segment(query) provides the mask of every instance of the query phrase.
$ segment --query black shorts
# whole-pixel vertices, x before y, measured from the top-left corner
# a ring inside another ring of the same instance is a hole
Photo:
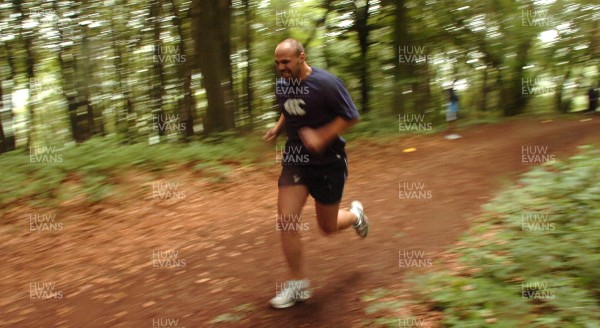
[[[303,185],[307,186],[310,195],[318,202],[324,204],[334,204],[340,202],[342,197],[344,186],[348,173],[347,161],[345,157],[341,157],[328,164],[320,165],[283,165],[281,173],[278,182],[278,187],[293,185]]]

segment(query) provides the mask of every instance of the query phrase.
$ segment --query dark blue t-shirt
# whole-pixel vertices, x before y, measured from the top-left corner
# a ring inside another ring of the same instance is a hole
[[[327,71],[312,66],[312,72],[306,80],[295,78],[288,79],[280,78],[276,80],[276,95],[280,111],[284,114],[286,121],[286,128],[288,139],[286,146],[286,150],[290,149],[298,155],[308,155],[309,160],[306,164],[323,165],[339,159],[339,155],[345,157],[345,140],[339,136],[333,140],[322,154],[310,154],[299,139],[298,130],[304,127],[319,128],[329,123],[339,116],[347,120],[355,119],[360,116],[349,94],[341,80]]]

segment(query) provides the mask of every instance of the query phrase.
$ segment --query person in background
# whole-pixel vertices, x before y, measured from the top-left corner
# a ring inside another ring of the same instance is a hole
[[[446,119],[448,123],[448,127],[447,131],[448,133],[445,138],[451,140],[460,138],[462,137],[455,132],[455,126],[457,118],[457,114],[459,110],[459,99],[454,88],[454,82],[453,85],[448,91],[449,95],[449,100],[448,107],[446,113]]]

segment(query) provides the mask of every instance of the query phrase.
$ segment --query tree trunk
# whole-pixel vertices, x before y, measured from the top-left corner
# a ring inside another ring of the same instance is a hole
[[[163,61],[168,56],[173,56],[170,52],[163,53],[162,42],[160,38],[161,30],[161,18],[162,0],[153,0],[150,7],[150,15],[153,25],[154,61],[153,59],[154,78],[151,82],[152,86],[151,90],[152,116],[156,123],[157,121],[158,135],[161,136],[166,135],[166,128],[168,124],[166,124],[166,114],[163,110],[164,82],[165,78],[164,73],[164,65]]]
[[[428,65],[423,65],[421,74],[422,72],[423,81],[419,81],[419,91],[418,95],[419,99],[419,103],[414,105],[418,108],[418,113],[423,114],[433,111],[435,115],[435,106],[432,98],[431,91],[431,77],[435,75],[431,71],[431,67],[428,62]]]
[[[562,77],[562,81],[559,83],[557,83],[557,89],[555,93],[555,106],[558,111],[562,113],[566,113],[570,110],[571,104],[571,99],[563,99],[564,91],[563,84],[570,78],[571,74],[570,63],[569,63]]]
[[[479,107],[479,111],[483,111],[481,112],[487,111],[487,107],[488,89],[488,69],[484,67],[483,72],[482,81],[481,96],[481,100],[480,98],[478,109]]]
[[[14,80],[16,70],[14,58],[11,51],[12,41],[6,40],[4,43],[4,52],[5,58],[4,62],[8,62],[8,76],[4,78],[3,74],[0,74],[0,98],[0,118],[1,122],[0,125],[6,124],[9,129],[4,130],[4,126],[0,126],[2,129],[2,146],[5,152],[16,149],[16,145],[13,125],[14,119],[13,120],[12,96],[15,81]],[[7,95],[8,101],[4,102],[3,95]],[[8,122],[6,123],[6,116],[8,116]],[[7,114],[2,117],[2,116],[5,112]],[[6,110],[3,106],[6,105]]]
[[[368,65],[368,61],[367,57],[369,44],[368,39],[370,30],[370,26],[368,25],[369,11],[369,1],[367,0],[364,6],[355,8],[356,18],[356,29],[358,34],[361,56],[360,73],[361,95],[361,110],[364,114],[369,112],[369,93],[370,89]]]
[[[117,80],[117,84],[118,88],[117,92],[121,95],[122,99],[116,111],[115,118],[115,129],[118,134],[124,137],[125,143],[130,143],[133,139],[129,125],[128,113],[133,112],[133,105],[131,101],[131,93],[128,86],[125,81],[126,81],[125,77],[128,71],[123,59],[123,40],[119,38],[117,31],[122,27],[117,25],[115,22],[116,17],[120,17],[120,15],[115,15],[115,10],[122,10],[122,1],[111,7],[111,12],[112,16],[110,20],[111,32],[111,45],[114,52],[113,64],[115,68],[115,76]]]
[[[2,116],[3,110],[3,100],[2,102],[3,96],[3,88],[1,84],[1,78],[0,81],[0,153],[3,153],[7,151],[5,133],[4,135],[3,122]]]
[[[92,103],[92,95],[100,92],[95,78],[97,69],[96,64],[97,60],[94,60],[95,46],[93,39],[88,37],[88,27],[84,26],[83,33],[84,57],[86,61],[86,77],[82,78],[85,84],[84,92],[87,109],[89,126],[91,132],[89,137],[96,135],[105,136],[106,134],[104,126],[104,119],[102,107],[102,102]]]
[[[235,128],[233,109],[232,88],[229,44],[230,34],[230,0],[194,0],[191,5],[193,38],[195,42],[195,53],[198,64],[203,75],[203,84],[206,91],[208,106],[203,123],[206,134]]]
[[[407,63],[403,64],[400,63],[401,47],[411,47],[414,45],[410,45],[411,39],[408,29],[408,11],[405,5],[406,0],[399,0],[394,2],[390,1],[395,7],[394,42],[394,52],[395,56],[394,61],[394,97],[393,110],[394,114],[399,114],[406,113],[408,109],[409,98],[403,94],[403,90],[405,83],[405,79],[409,80],[412,75],[412,69],[411,65]]]
[[[193,62],[193,56],[186,46],[185,41],[187,37],[184,33],[182,25],[182,21],[179,16],[179,11],[174,0],[171,0],[171,4],[173,20],[173,24],[176,28],[179,36],[179,49],[180,53],[185,55],[185,61],[178,66],[178,76],[183,79],[183,85],[182,85],[184,97],[179,106],[179,118],[182,130],[182,139],[185,143],[189,141],[189,137],[193,136],[194,132],[193,128],[194,122],[194,116],[196,103],[194,94],[191,88],[192,66]]]
[[[79,86],[78,79],[76,75],[77,67],[73,46],[63,46],[65,38],[65,31],[61,26],[57,26],[59,42],[58,58],[61,75],[61,86],[67,102],[67,109],[72,137],[77,143],[81,143],[87,140],[85,129],[81,126],[82,116],[78,112],[81,102],[79,98]],[[56,14],[60,15],[58,8],[57,1],[53,1],[53,9]],[[74,38],[73,33],[67,38]],[[87,119],[87,115],[83,117]],[[86,121],[84,125],[88,124]]]
[[[526,107],[529,100],[529,97],[522,95],[522,83],[524,76],[523,68],[526,64],[527,58],[527,54],[531,45],[531,41],[528,40],[518,45],[517,50],[516,62],[512,69],[513,71],[508,80],[509,81],[503,81],[503,86],[501,90],[501,98],[503,102],[503,112],[504,116],[511,116],[521,114]]]
[[[245,85],[246,101],[247,113],[249,117],[250,125],[252,128],[253,124],[253,116],[252,112],[253,104],[252,71],[252,67],[251,63],[252,59],[252,33],[251,26],[253,19],[253,15],[252,8],[250,5],[250,0],[244,0],[245,20],[245,36],[246,60],[247,64],[246,69],[246,78]]]
[[[18,22],[19,20],[19,38],[24,46],[25,50],[25,64],[26,76],[30,84],[34,81],[34,59],[32,37],[33,39],[33,33],[24,33],[24,27],[23,29],[25,13],[23,9],[22,2],[21,0],[15,0],[15,4],[19,15]],[[26,148],[29,149],[32,145],[32,139],[35,135],[34,107],[30,98],[26,105],[26,110],[29,115],[29,126],[27,134],[27,139]],[[31,85],[30,86],[30,93],[31,91]]]

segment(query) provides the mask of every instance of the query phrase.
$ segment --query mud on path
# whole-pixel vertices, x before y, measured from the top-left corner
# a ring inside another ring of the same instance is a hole
[[[575,154],[577,144],[600,143],[600,117],[581,117],[543,123],[539,118],[472,127],[461,131],[462,139],[446,141],[442,134],[400,137],[391,142],[354,141],[348,148],[350,174],[341,205],[346,206],[355,198],[362,201],[372,222],[371,234],[361,241],[351,229],[329,237],[322,236],[314,219],[314,203],[309,199],[302,216],[307,228],[303,235],[306,269],[313,288],[313,298],[286,310],[272,310],[267,304],[287,275],[275,225],[278,167],[239,167],[222,183],[209,182],[188,171],[164,179],[180,197],[153,198],[152,189],[156,180],[144,175],[133,175],[117,188],[123,195],[87,208],[76,201],[66,202],[52,211],[61,228],[42,232],[30,232],[29,217],[32,210],[19,205],[5,210],[0,228],[0,310],[2,327],[264,327],[359,327],[362,321],[377,316],[365,313],[361,297],[375,289],[404,290],[403,277],[406,270],[399,267],[399,251],[416,249],[426,252],[433,262],[466,230],[471,220],[502,186],[513,182],[518,174],[530,168],[522,160],[522,146],[548,147],[545,154],[561,159]],[[418,199],[399,199],[399,188],[404,182],[418,184],[432,196]],[[415,152],[401,152],[408,147],[417,148]]]

